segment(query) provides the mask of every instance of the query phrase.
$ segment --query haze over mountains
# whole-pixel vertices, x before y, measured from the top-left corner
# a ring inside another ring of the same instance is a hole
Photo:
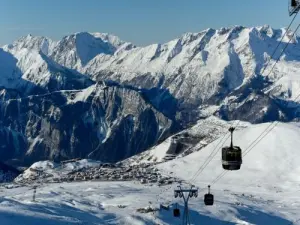
[[[124,159],[144,151],[161,142],[174,133],[181,131],[194,124],[199,120],[213,115],[226,120],[242,120],[254,123],[274,121],[290,121],[297,120],[299,113],[300,80],[297,71],[300,67],[300,50],[299,37],[292,37],[289,30],[265,73],[261,74],[263,69],[285,32],[285,29],[274,29],[268,26],[248,28],[237,26],[230,28],[222,28],[218,30],[208,29],[198,33],[188,33],[167,43],[140,47],[109,34],[81,32],[68,36],[57,42],[45,37],[26,36],[0,49],[1,123],[0,156],[3,161],[19,164],[30,164],[35,161],[48,159],[59,160],[74,158],[91,158],[103,161],[114,162]],[[271,73],[270,69],[290,37],[291,42]],[[192,137],[188,142],[193,145],[199,138]]]

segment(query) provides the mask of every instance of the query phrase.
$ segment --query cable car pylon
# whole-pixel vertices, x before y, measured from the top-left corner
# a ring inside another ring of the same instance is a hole
[[[174,197],[176,198],[178,197],[183,198],[184,202],[184,211],[182,221],[182,225],[191,225],[189,215],[188,202],[190,198],[195,197],[195,198],[198,197],[198,188],[195,188],[195,187],[193,184],[190,189],[182,189],[181,186],[178,186],[178,188],[174,190]],[[180,215],[180,212],[178,208],[176,206],[176,209],[174,209],[174,216],[177,217]]]

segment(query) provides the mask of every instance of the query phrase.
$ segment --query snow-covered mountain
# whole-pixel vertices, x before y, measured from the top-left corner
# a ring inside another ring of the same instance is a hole
[[[213,99],[223,100],[227,94],[245,84],[255,77],[260,75],[273,84],[265,90],[277,96],[291,99],[297,95],[299,83],[296,74],[299,67],[300,49],[298,42],[298,37],[291,37],[293,40],[273,72],[267,77],[268,69],[265,74],[261,74],[263,67],[269,59],[273,51],[286,31],[285,29],[275,30],[268,26],[248,28],[239,26],[231,28],[223,28],[219,30],[209,29],[199,33],[189,33],[185,34],[179,38],[164,44],[155,44],[144,47],[135,48],[118,55],[112,55],[106,62],[101,55],[97,56],[84,68],[85,72],[89,74],[95,79],[111,79],[136,85],[146,87],[159,85],[169,89],[172,95],[178,99],[198,105],[211,101]],[[277,54],[274,55],[271,65],[278,56],[284,45],[288,41],[289,35],[284,38],[284,42],[280,47]],[[142,77],[146,74],[153,75]]]
[[[259,96],[265,99],[269,96],[288,102],[296,98],[300,91],[297,73],[300,57],[300,50],[299,37],[291,37],[291,32],[284,29],[274,29],[268,26],[248,28],[238,26],[230,28],[222,28],[218,30],[210,29],[197,33],[187,33],[178,38],[163,44],[155,44],[143,47],[137,47],[114,36],[107,34],[82,32],[67,36],[57,43],[45,38],[35,38],[30,36],[19,40],[10,46],[10,52],[19,52],[21,45],[35,50],[39,49],[44,52],[48,52],[48,56],[63,66],[77,70],[88,75],[94,80],[110,80],[140,88],[158,88],[164,92],[168,92],[179,101],[178,106],[185,110],[196,109],[204,104],[225,106],[233,100],[227,98],[231,91],[249,89],[253,92],[259,90],[265,96]],[[272,72],[269,70],[290,38],[292,39],[291,43]],[[272,54],[285,32],[287,32],[277,53],[270,59]],[[278,120],[287,117],[282,109],[278,109]],[[269,121],[265,118],[257,119],[247,118],[253,122]],[[162,98],[155,96],[157,105],[163,105]],[[270,65],[262,75],[263,68],[271,59]],[[274,102],[270,99],[267,107],[273,108]],[[235,102],[231,104],[246,103],[244,102]],[[52,44],[42,44],[46,42]],[[260,110],[264,110],[263,106]]]
[[[73,35],[67,36],[57,43],[50,55],[55,61],[67,67],[74,69],[81,70],[81,68],[86,66],[92,59],[99,55],[105,57],[110,56],[119,51],[128,50],[135,47],[129,43],[125,43],[116,37],[111,35],[98,33],[93,34],[85,32],[81,33],[77,33]]]
[[[5,88],[15,89],[22,92],[25,95],[34,94],[37,90],[39,93],[44,92],[50,92],[59,90],[80,89],[90,86],[94,83],[92,80],[76,71],[72,70],[60,65],[47,56],[41,51],[37,51],[26,48],[21,48],[21,50],[11,53],[0,49],[0,62],[1,86]]]
[[[46,55],[51,54],[53,50],[54,46],[58,45],[57,44],[56,42],[48,38],[39,36],[32,36],[30,33],[28,36],[22,37],[11,44],[10,44],[3,46],[3,48],[5,51],[12,52],[13,54],[18,52],[25,48],[26,49],[37,51],[41,51]]]
[[[203,139],[212,141],[218,135],[210,132],[200,138],[194,135],[184,137],[190,130],[183,130],[212,115],[227,120],[240,120],[257,123],[279,120],[284,121],[298,120],[299,109],[300,80],[296,72],[300,66],[300,45],[298,37],[293,37],[291,32],[284,29],[274,29],[268,26],[250,28],[237,26],[229,28],[208,29],[198,33],[187,33],[167,43],[138,47],[111,34],[82,32],[67,36],[58,41],[53,41],[45,37],[26,36],[0,49],[0,79],[2,106],[1,119],[5,127],[22,136],[27,143],[19,142],[24,147],[21,152],[35,159],[61,159],[88,155],[96,159],[121,160],[161,142],[175,131],[182,130],[175,138],[176,146],[192,147]],[[86,144],[86,151],[76,147],[70,152],[60,150],[70,148],[69,143],[76,143],[87,134],[82,132],[77,138],[73,137],[75,118],[83,124],[81,130],[101,128],[101,136],[95,135],[94,145]],[[104,140],[102,136],[108,133],[110,127],[109,144],[104,144],[96,151],[92,150],[95,144]],[[122,150],[119,140],[120,132],[124,132],[132,142],[125,140],[126,148]],[[290,44],[272,71],[269,70],[290,38]],[[72,109],[73,117],[61,120],[64,108]],[[84,115],[91,115],[97,123],[88,124],[79,118]],[[56,136],[55,148],[45,139]],[[283,42],[274,56],[270,58],[274,50],[283,37]],[[203,120],[203,127],[210,127],[209,120]],[[141,146],[139,139],[152,140]],[[34,109],[35,104],[44,105],[42,109]],[[44,135],[40,134],[45,128],[46,124],[50,125]],[[87,102],[96,96],[97,100],[91,104]],[[270,64],[265,71],[263,69],[270,59]],[[137,124],[144,124],[148,129],[142,128]],[[169,139],[170,145],[174,146],[174,140]],[[94,88],[106,90],[94,92]],[[131,131],[136,125],[138,132]],[[98,112],[92,108],[96,103]],[[117,122],[118,129],[112,129]],[[127,108],[122,108],[124,102]]]
[[[263,69],[286,30],[272,28],[268,26],[248,28],[238,26],[233,28],[210,29],[194,34],[188,33],[168,43],[137,47],[112,35],[99,33],[76,33],[56,42],[44,37],[34,37],[30,35],[0,49],[0,159],[16,165],[35,163],[16,179],[17,184],[0,186],[0,218],[3,224],[140,224],[178,224],[180,220],[172,217],[173,203],[179,203],[179,209],[184,209],[181,200],[174,200],[172,189],[178,185],[176,181],[181,180],[183,185],[195,184],[199,188],[199,198],[190,200],[191,223],[212,224],[272,224],[276,225],[299,224],[299,156],[297,147],[300,140],[299,123],[295,122],[299,117],[300,82],[297,73],[300,63],[300,46],[298,37],[292,37],[290,31],[271,60],[271,64],[263,74]],[[221,146],[230,144],[227,132],[229,126],[237,126],[233,142],[242,148],[244,160],[240,171],[224,172],[221,166]],[[215,197],[215,206],[204,208],[203,197],[210,183]],[[271,67],[290,38],[291,42],[271,73]],[[75,162],[59,163],[49,161],[35,162],[39,160],[49,160],[60,161],[75,158],[89,158]],[[36,202],[32,202],[32,185],[38,185]],[[0,168],[0,178],[12,178],[11,174]],[[171,210],[158,209],[160,204],[169,205]],[[279,120],[290,123],[261,123]],[[201,170],[210,155],[212,160]],[[112,165],[104,162],[122,162]],[[72,183],[59,183],[65,180]]]

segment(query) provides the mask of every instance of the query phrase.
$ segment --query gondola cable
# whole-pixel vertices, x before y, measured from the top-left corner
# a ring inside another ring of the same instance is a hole
[[[218,152],[217,150],[219,145],[226,136],[226,133],[220,140],[218,144],[215,147],[215,148],[207,158],[206,161],[204,161],[203,165],[200,167],[192,178],[193,179],[190,180],[194,182],[195,180],[207,166],[210,162],[215,156]],[[278,62],[279,62],[280,58],[290,43],[292,39],[291,37],[288,43],[287,43],[281,52],[279,56],[272,67],[268,75],[270,75],[273,70]],[[279,47],[282,41],[288,30],[290,28],[288,28],[283,36],[280,41],[273,53],[269,61],[265,66],[262,72],[263,74],[270,63],[272,58]],[[214,184],[224,176],[228,171],[224,171],[211,183]],[[248,149],[256,140],[254,142],[250,144],[244,153],[243,156],[247,155],[258,143],[256,143],[249,151]],[[299,28],[300,24],[299,24],[292,36],[296,33]],[[234,125],[234,129],[239,125],[240,121],[237,121],[237,123],[235,127]],[[296,14],[293,19],[289,26],[290,27],[292,23],[296,17],[297,14]],[[222,144],[222,145],[226,142],[229,137],[227,137],[223,143]],[[269,131],[270,132],[272,129]]]
[[[223,136],[213,150],[209,155],[207,158],[196,172],[193,177],[189,180],[189,183],[193,183],[195,180],[203,171],[215,156],[218,152],[218,148],[223,140],[222,147],[227,140],[228,140],[229,136],[226,138],[227,133],[223,135]],[[278,44],[271,55],[269,60],[265,66],[264,67],[261,73],[262,74],[264,73],[271,62],[272,59],[276,53],[278,49],[282,43],[284,38],[292,25],[298,14],[298,11],[294,16],[287,28],[284,34],[281,38]],[[288,45],[291,41],[291,38],[282,51],[280,55],[274,64],[270,71],[268,75],[270,75],[270,74],[275,67],[275,66],[278,62],[279,61],[281,56],[285,50],[288,46]],[[239,126],[240,121],[237,121],[237,125],[233,126],[235,128]],[[245,101],[250,97],[251,96],[248,96]],[[295,29],[298,30],[298,29],[299,28]],[[296,32],[295,30],[294,34]],[[225,137],[225,141],[224,139]]]
[[[270,127],[276,123],[274,122],[275,123],[271,123],[257,138],[252,142],[250,144],[246,149],[243,155],[244,158],[259,142],[270,132],[274,129],[276,125],[274,126],[269,130]],[[218,182],[228,171],[224,171],[216,177],[212,182],[212,185]]]
[[[216,154],[217,153],[214,154],[215,149],[219,146],[222,141],[226,136],[226,134],[225,134],[218,144],[217,143],[216,147],[209,156],[208,156],[206,161],[204,161],[203,165],[200,167],[192,178],[191,180],[195,180],[197,176],[201,175],[200,174],[206,167]],[[274,51],[268,62],[264,67],[261,74],[263,74],[265,71],[268,65],[270,64],[271,60],[279,47],[283,40],[283,39],[287,33],[295,19],[298,13],[297,11],[295,14],[295,15],[287,29],[285,33],[282,37],[280,41]],[[291,38],[288,43],[283,49],[280,55],[274,64],[270,71],[268,75],[270,75],[273,70],[280,59],[281,56],[288,46],[288,45],[291,41]],[[225,171],[219,175],[212,183],[214,184],[225,175],[227,171]],[[248,147],[246,150],[244,154],[245,157],[259,142],[260,141],[263,139],[261,139],[253,146],[247,151]],[[266,133],[263,137],[264,138],[277,124],[273,127],[273,128]],[[294,36],[300,25],[300,24],[299,24],[293,35]],[[236,124],[235,129],[238,125],[240,121],[238,121],[237,126]],[[222,143],[224,144],[227,140],[228,138]],[[295,100],[299,97],[300,97],[300,93],[299,95]],[[251,142],[250,147],[252,144]],[[293,224],[294,222],[290,223]],[[256,138],[255,142],[257,140]],[[214,155],[213,156],[213,157],[210,156]]]
[[[299,12],[297,12],[294,16],[287,28],[284,34],[281,38],[280,41],[274,50],[271,56],[270,55],[270,60],[268,62],[264,67],[261,73],[262,74],[263,74],[270,63],[272,58],[273,58],[278,49],[282,43],[284,38],[291,27],[297,16]],[[279,58],[280,60],[280,57]]]
[[[214,149],[204,162],[201,167],[197,170],[195,174],[190,180],[190,182],[194,182],[197,177],[198,177],[211,161],[215,156],[218,152],[218,148],[223,139],[224,141],[222,144],[222,145],[227,141],[229,137],[228,137],[224,140],[227,134],[224,134],[217,145],[216,145]],[[264,67],[261,73],[262,75],[266,70],[277,50],[280,46],[282,42],[288,31],[292,25],[298,13],[298,11],[293,18],[285,32],[280,41],[273,52],[268,62]],[[281,56],[288,46],[288,45],[291,41],[291,38],[288,43],[283,49],[280,55],[274,64],[270,71],[268,75],[270,75],[270,74],[275,67],[275,66],[279,61]],[[225,171],[217,177],[213,182],[213,184],[215,183],[224,176],[227,171]],[[240,121],[237,121],[237,124],[233,127],[235,128],[239,126]],[[295,34],[299,27],[300,26],[298,26],[293,35]],[[157,197],[161,194],[162,194],[163,191],[157,196]],[[245,99],[247,100],[250,96],[249,96]],[[166,189],[170,189],[172,187],[170,187]],[[248,153],[247,151],[246,154]]]
[[[266,137],[279,123],[279,121],[274,121],[276,122],[272,122],[257,138],[248,146],[244,152],[243,157],[244,157],[256,146],[260,143],[260,141]],[[220,180],[228,171],[223,171],[218,177],[213,180],[212,184],[214,184]],[[300,93],[299,93],[294,100],[295,101],[299,99],[300,97]],[[299,26],[297,27],[300,27],[300,23]]]
[[[267,67],[270,63],[272,58],[275,54],[280,45],[281,44],[289,29],[292,25],[295,19],[299,12],[297,12],[292,20],[289,25],[286,31],[282,37],[279,43],[276,47],[268,62],[262,71],[262,73],[265,72]],[[198,175],[194,175],[192,180],[195,181],[195,180],[201,173],[211,161],[213,158],[217,153],[213,153],[215,152],[214,151],[218,152],[216,147],[212,152],[213,156],[214,155],[211,159],[210,156],[212,155],[209,155],[207,159],[199,169],[196,173]],[[272,67],[268,75],[270,75],[273,70],[280,59],[282,55],[290,43],[292,39],[291,37],[288,43],[287,43],[281,52],[279,56]],[[294,31],[292,36],[294,36],[299,28],[300,24],[299,24],[295,31]],[[234,126],[235,128],[239,125],[240,121],[238,121],[236,126]],[[247,99],[251,97],[251,95],[249,95],[246,99],[245,101],[247,101]],[[225,141],[225,142],[227,141],[229,137],[227,137]],[[222,140],[224,138],[223,136]],[[215,146],[217,147],[219,145]]]
[[[207,158],[202,165],[194,175],[190,181],[189,182],[193,183],[195,180],[202,172],[210,162],[215,156],[218,152],[218,150],[220,145],[220,143],[222,147],[229,137],[224,138],[228,135],[226,133],[220,140],[213,150]],[[223,139],[225,138],[225,140]]]

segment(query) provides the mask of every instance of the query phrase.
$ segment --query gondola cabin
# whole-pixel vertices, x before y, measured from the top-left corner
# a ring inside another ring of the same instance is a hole
[[[212,206],[214,203],[214,195],[210,193],[210,186],[208,186],[208,190],[209,190],[207,194],[204,195],[204,204],[207,206]]]
[[[298,12],[300,8],[300,0],[289,0],[289,10],[288,8],[289,12],[290,17],[291,16],[296,13],[298,13]]]
[[[173,210],[173,216],[177,218],[180,217],[180,209],[176,208]]]
[[[180,217],[180,208],[179,210],[178,205],[177,202],[173,211],[173,216],[177,218]]]
[[[237,146],[233,146],[233,134],[234,128],[230,128],[229,130],[231,133],[231,145],[228,147],[226,147],[222,148],[222,165],[223,169],[228,170],[238,170],[241,168],[242,160],[242,152],[241,148]]]
[[[242,160],[242,153],[241,148],[237,146],[232,146],[234,147],[226,147],[222,148],[222,163],[223,169],[228,170],[238,170],[241,168]]]
[[[296,7],[297,5],[297,1],[295,0],[291,0],[291,7]]]
[[[212,206],[214,202],[214,196],[211,194],[205,194],[204,198],[204,202],[206,206]]]

